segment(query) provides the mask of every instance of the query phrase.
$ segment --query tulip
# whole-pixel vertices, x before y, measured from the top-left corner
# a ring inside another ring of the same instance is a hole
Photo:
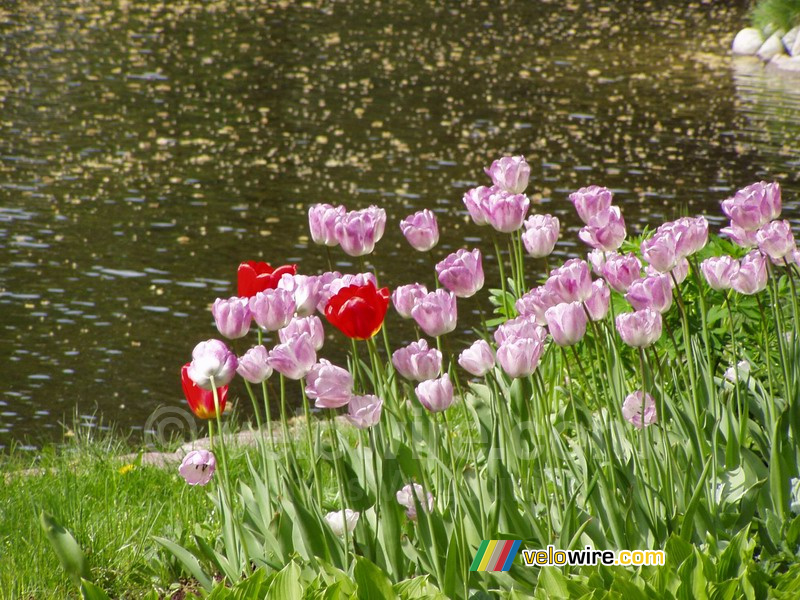
[[[298,380],[306,376],[316,362],[316,352],[309,334],[302,333],[298,336],[290,339],[286,342],[277,345],[270,351],[268,361],[272,368],[289,379]]]
[[[706,244],[708,240],[708,223],[704,216],[694,218],[684,217],[674,221],[665,223],[658,227],[656,234],[661,234],[665,232],[670,232],[674,240],[676,255],[680,258],[685,258],[695,253],[703,248]]]
[[[435,214],[426,208],[425,210],[417,212],[400,222],[400,227],[409,244],[415,249],[422,252],[430,250],[438,243],[439,235],[437,220]]]
[[[226,385],[232,380],[236,373],[237,359],[234,353],[221,340],[211,339],[197,344],[192,353],[192,360],[188,369],[188,376],[200,387],[207,390],[212,390],[212,378],[214,386],[218,387]]]
[[[580,341],[585,334],[587,323],[586,311],[580,302],[564,302],[548,309],[545,314],[549,332],[556,344],[560,346],[568,346],[573,345]]]
[[[458,363],[468,372],[476,377],[482,377],[492,369],[495,364],[495,360],[493,352],[489,344],[484,340],[477,340],[468,348],[461,352],[458,359]]]
[[[591,264],[593,272],[599,276],[603,276],[603,268],[607,261],[613,257],[619,255],[615,252],[605,252],[599,249],[594,249],[587,253],[587,260],[589,264]]]
[[[435,268],[439,279],[443,286],[452,292],[458,297],[467,298],[472,296],[484,286],[484,274],[482,266],[481,253],[479,249],[469,251],[461,249],[436,264]]]
[[[624,294],[632,283],[640,278],[642,265],[640,261],[632,252],[624,255],[614,253],[607,258],[602,268],[601,273],[610,287],[616,291]]]
[[[438,289],[423,296],[412,309],[412,317],[421,329],[428,335],[432,337],[437,337],[455,330],[457,319],[456,295],[451,292],[442,289]]]
[[[403,319],[410,319],[412,310],[417,301],[428,293],[427,289],[424,285],[417,283],[397,287],[392,294],[391,298],[396,311]]]
[[[263,290],[276,288],[281,277],[285,274],[296,274],[297,265],[284,265],[274,269],[266,262],[247,261],[240,264],[237,271],[238,281],[238,296],[250,298]]]
[[[775,261],[781,261],[786,257],[791,257],[796,248],[795,240],[789,222],[785,220],[781,221],[775,220],[765,225],[757,232],[756,237],[759,249],[765,254]]]
[[[746,359],[738,362],[735,368],[730,366],[724,373],[724,378],[733,383],[736,383],[741,380],[747,380],[749,376],[751,368],[751,365]]]
[[[406,508],[406,514],[409,519],[416,520],[417,516],[417,503],[422,510],[429,513],[433,511],[435,501],[433,496],[429,491],[426,495],[424,489],[421,485],[415,483],[413,484],[408,484],[396,493],[396,498],[399,504]]]
[[[201,388],[191,379],[188,372],[191,363],[186,363],[181,370],[181,379],[183,391],[189,405],[194,414],[199,418],[204,419],[217,418],[217,410],[215,404],[213,391]],[[217,388],[217,396],[219,407],[219,413],[223,412],[226,404],[227,395],[229,387],[226,384]]]
[[[528,254],[535,258],[542,258],[551,254],[559,235],[559,230],[560,226],[558,218],[548,214],[542,215],[537,214],[530,217],[523,223],[526,230],[522,235],[522,240]]]
[[[732,279],[739,270],[739,262],[730,256],[723,256],[709,258],[703,261],[700,266],[702,272],[706,280],[711,288],[718,291],[730,289]]]
[[[737,245],[744,248],[752,248],[757,246],[758,244],[756,231],[748,231],[731,223],[730,227],[722,228],[719,233],[728,237]]]
[[[689,269],[689,261],[685,258],[681,258],[673,269],[668,272],[663,274],[668,276],[673,289],[676,283],[679,284],[683,282],[688,275]],[[656,270],[652,265],[648,265],[645,269],[645,276],[656,277],[662,275],[661,271]]]
[[[646,277],[634,282],[630,287],[628,292],[625,297],[637,312],[646,308],[650,308],[657,311],[662,314],[668,311],[672,304],[672,283],[670,277],[664,273],[658,276]]]
[[[546,320],[544,316],[546,310],[562,301],[559,296],[552,293],[543,285],[531,290],[518,299],[515,305],[517,312],[522,316],[526,316],[531,315],[535,317],[537,324],[542,325],[546,325]]]
[[[324,519],[335,535],[340,536],[344,536],[346,531],[351,534],[356,527],[360,514],[359,512],[348,509],[344,509],[344,511],[336,511],[330,512],[325,515]]]
[[[314,313],[320,298],[322,283],[319,277],[315,276],[297,275],[284,274],[280,279],[277,287],[291,293],[295,303],[295,311],[297,316],[304,317],[308,316]]]
[[[660,338],[662,331],[662,320],[661,313],[650,308],[643,309],[643,310],[619,315],[616,319],[616,327],[623,341],[627,344],[634,347],[647,347],[653,344]]]
[[[592,285],[592,295],[584,302],[584,306],[588,312],[589,316],[592,321],[599,321],[605,318],[610,308],[610,289],[603,280],[595,280]]]
[[[347,212],[336,220],[335,231],[336,239],[344,252],[353,257],[363,256],[372,252],[376,243],[382,238],[385,229],[386,217],[385,210],[372,206],[366,209]]]
[[[731,219],[731,224],[747,231],[755,231],[768,222],[779,217],[781,210],[781,197],[779,184],[773,183],[759,182],[746,187],[736,192],[734,196],[722,202],[722,212]]]
[[[489,223],[495,230],[505,233],[510,233],[521,228],[530,205],[530,200],[524,194],[517,194],[513,195],[503,191],[499,191],[490,195],[485,203],[486,216]]]
[[[343,275],[337,272],[328,272],[319,276],[321,283],[319,301],[317,305],[317,310],[324,315],[329,299],[343,289],[352,285],[361,286],[366,285],[371,282],[377,289],[377,279],[373,273],[347,274]]]
[[[416,394],[421,404],[428,410],[432,412],[442,412],[451,406],[454,400],[453,386],[449,378],[449,374],[445,373],[442,377],[421,382],[415,389]]]
[[[467,191],[462,199],[472,219],[475,224],[481,226],[489,224],[487,204],[489,196],[497,191],[497,188],[492,188],[480,186]]]
[[[624,418],[638,429],[651,425],[657,421],[656,403],[652,396],[641,391],[637,391],[628,395],[623,403],[622,412]]]
[[[494,334],[494,339],[498,346],[503,344],[507,341],[517,338],[527,338],[544,342],[547,336],[547,333],[544,328],[538,325],[535,316],[531,315],[524,315],[507,321],[498,327]]]
[[[320,361],[312,367],[306,376],[306,394],[309,399],[315,400],[315,408],[336,408],[346,405],[351,399],[354,382],[351,374],[346,370],[331,363],[325,359],[320,359]]]
[[[284,289],[269,289],[258,293],[249,300],[249,307],[258,326],[267,331],[276,331],[286,326],[294,316],[296,308],[295,301],[292,294]]]
[[[497,361],[505,373],[513,378],[527,377],[535,372],[544,349],[544,345],[540,340],[528,338],[511,338],[498,347],[496,355]]]
[[[329,322],[351,339],[364,340],[371,338],[381,329],[389,303],[389,292],[388,288],[377,289],[371,281],[364,285],[352,285],[342,289],[328,301],[325,311],[325,315]]]
[[[668,272],[675,268],[682,257],[678,254],[677,243],[674,232],[670,230],[664,230],[660,232],[656,232],[653,237],[641,243],[641,250],[643,258],[658,271],[663,273]]]
[[[396,350],[392,355],[392,363],[399,374],[409,380],[424,381],[436,378],[440,374],[442,363],[442,354],[437,348],[429,348],[426,340],[420,338],[419,342],[414,342],[405,347]]]
[[[299,318],[295,317],[283,328],[278,331],[279,338],[282,343],[286,343],[291,339],[298,336],[302,333],[307,333],[310,337],[314,347],[315,351],[318,351],[323,347],[325,338],[323,325],[319,317],[312,315],[313,316]]]
[[[179,468],[179,473],[190,486],[200,485],[203,486],[209,483],[216,468],[216,460],[214,456],[210,451],[204,450],[191,450],[184,458]]]
[[[592,290],[591,274],[587,262],[576,258],[567,261],[560,267],[551,271],[551,274],[544,286],[548,292],[562,302],[583,302],[591,296]]]
[[[512,194],[520,194],[526,190],[529,181],[530,167],[523,156],[507,156],[493,162],[489,168],[484,169],[486,173],[492,180],[494,185],[506,192]]]
[[[345,206],[333,206],[329,204],[315,204],[310,207],[308,212],[310,233],[313,241],[316,244],[333,247],[339,244],[338,243],[335,232],[336,221],[347,213]]]
[[[257,345],[246,352],[243,356],[238,359],[237,373],[247,381],[254,384],[258,384],[264,381],[270,377],[273,371],[268,362],[269,355],[267,349],[262,345]]]
[[[585,224],[589,224],[590,220],[596,215],[610,208],[613,196],[611,191],[607,188],[595,185],[591,185],[580,189],[570,194],[569,199],[573,204],[577,212],[579,217]]]
[[[360,429],[365,429],[375,426],[380,420],[383,401],[375,395],[364,395],[362,396],[352,396],[348,406],[348,413],[346,417],[351,424]]]
[[[217,298],[212,307],[212,314],[214,318],[216,326],[220,334],[230,339],[236,339],[246,336],[250,329],[252,318],[252,314],[248,306],[248,299],[240,297],[232,297],[228,299]]]
[[[585,243],[593,248],[608,252],[618,250],[626,236],[626,228],[624,220],[618,207],[613,206],[595,214],[579,232],[579,238]]]
[[[768,276],[766,258],[759,251],[755,250],[749,253],[741,260],[738,271],[735,275],[731,277],[731,285],[734,290],[742,294],[751,295],[758,293],[766,288]]]

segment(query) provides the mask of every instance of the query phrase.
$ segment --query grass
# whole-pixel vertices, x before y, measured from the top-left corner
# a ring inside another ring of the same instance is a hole
[[[762,0],[757,3],[752,12],[752,21],[755,26],[762,29],[770,25],[776,26],[783,31],[787,31],[800,24],[800,0]]]

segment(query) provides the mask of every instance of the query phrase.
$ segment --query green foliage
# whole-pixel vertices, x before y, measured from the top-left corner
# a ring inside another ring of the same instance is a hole
[[[784,31],[788,31],[795,26],[800,25],[800,0],[759,0],[753,9],[752,14],[752,21],[755,26],[761,29],[771,26],[776,27]]]

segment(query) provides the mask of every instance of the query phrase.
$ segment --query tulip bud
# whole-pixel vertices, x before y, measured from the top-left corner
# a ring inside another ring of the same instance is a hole
[[[383,401],[375,395],[364,395],[362,396],[353,396],[350,401],[348,407],[348,413],[346,417],[351,424],[360,429],[366,429],[374,426],[380,421]]]
[[[435,268],[439,279],[443,286],[459,297],[467,298],[472,296],[484,286],[484,275],[481,258],[481,252],[477,249],[470,251],[461,248],[455,253],[451,254],[445,259],[437,264]]]
[[[270,377],[273,371],[269,364],[268,359],[269,355],[267,349],[262,345],[257,345],[246,352],[242,357],[238,359],[237,373],[249,382],[257,385]]]
[[[492,369],[495,364],[495,360],[493,352],[488,343],[484,340],[477,340],[468,348],[461,352],[458,359],[458,363],[468,372],[476,377],[482,377]]]
[[[218,387],[226,385],[235,377],[238,362],[235,355],[221,340],[211,339],[197,344],[192,353],[192,361],[187,371],[189,377],[200,387],[211,391],[214,386]],[[214,383],[212,387],[212,378]]]
[[[407,379],[421,381],[433,379],[439,376],[442,364],[442,354],[437,348],[429,348],[426,340],[420,338],[419,342],[414,342],[403,348],[396,350],[392,355],[392,363],[399,374]]]
[[[662,331],[662,318],[660,313],[650,308],[642,309],[644,310],[619,315],[616,319],[616,327],[624,343],[634,347],[647,347],[653,344],[660,338]]]
[[[422,330],[431,337],[437,337],[455,330],[457,318],[456,296],[451,292],[441,289],[427,294],[419,300],[412,310],[412,317]]]
[[[449,374],[445,373],[441,378],[424,381],[419,384],[415,389],[416,394],[421,404],[428,410],[432,412],[442,412],[451,406],[454,400],[453,386],[449,378]]]
[[[397,287],[391,297],[395,309],[400,316],[405,319],[410,319],[412,310],[417,301],[428,293],[427,288],[421,284],[415,283]]]
[[[529,181],[530,171],[530,167],[523,156],[507,156],[493,162],[489,168],[484,169],[486,173],[492,180],[494,185],[511,194],[520,194],[526,190]]]
[[[622,411],[623,417],[635,427],[641,429],[655,423],[657,419],[656,403],[652,396],[641,391],[637,391],[628,395],[623,404]]]
[[[426,496],[424,489],[421,485],[415,483],[413,484],[408,484],[396,493],[396,497],[399,504],[406,508],[406,514],[409,519],[416,520],[417,516],[417,503],[424,512],[432,512],[434,508],[434,497],[429,491]]]
[[[330,512],[325,515],[324,519],[336,536],[344,536],[346,531],[351,534],[356,527],[360,514],[359,512],[348,509],[344,509],[344,511],[336,511]]]
[[[587,320],[585,309],[580,302],[571,302],[567,303],[562,303],[548,309],[545,314],[549,332],[556,344],[560,346],[568,346],[573,345],[582,339],[586,332]]]
[[[209,482],[216,468],[216,460],[214,456],[210,451],[204,450],[191,450],[184,458],[179,468],[179,473],[189,485],[193,486],[198,485],[204,486]]]
[[[413,214],[401,221],[400,226],[403,233],[410,245],[415,249],[422,252],[430,250],[438,243],[439,235],[437,220],[435,214],[431,211],[426,209]]]
[[[548,214],[542,215],[537,214],[530,217],[523,223],[526,230],[522,235],[522,240],[528,254],[535,258],[540,258],[548,256],[553,252],[554,247],[559,235],[559,219]]]
[[[577,212],[580,219],[586,224],[597,214],[608,209],[611,205],[613,197],[612,193],[608,188],[592,185],[580,189],[570,194],[569,199],[573,204]]]
[[[306,376],[306,394],[309,399],[315,400],[315,408],[336,408],[346,405],[351,399],[354,382],[351,374],[346,370],[331,363],[325,359],[320,359],[320,361],[312,367]]]

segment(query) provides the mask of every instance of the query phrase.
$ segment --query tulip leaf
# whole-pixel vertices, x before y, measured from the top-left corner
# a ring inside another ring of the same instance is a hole
[[[57,556],[62,567],[77,585],[83,579],[89,580],[91,577],[89,567],[84,554],[74,537],[64,528],[49,513],[42,511],[40,515],[40,523]]]
[[[356,562],[354,568],[354,577],[358,586],[358,598],[378,598],[386,600],[398,597],[397,593],[393,590],[391,582],[385,573],[376,565],[366,558],[361,556],[355,556]]]
[[[299,566],[293,561],[283,568],[274,578],[265,597],[270,600],[302,600],[304,592],[303,586],[301,582],[301,574]]]
[[[212,582],[208,575],[204,572],[197,558],[186,549],[176,543],[164,538],[158,537],[152,538],[175,556],[193,577],[195,577],[204,589],[211,590],[212,586]]]
[[[81,577],[81,591],[83,600],[111,600],[108,594],[103,590],[89,581]]]

